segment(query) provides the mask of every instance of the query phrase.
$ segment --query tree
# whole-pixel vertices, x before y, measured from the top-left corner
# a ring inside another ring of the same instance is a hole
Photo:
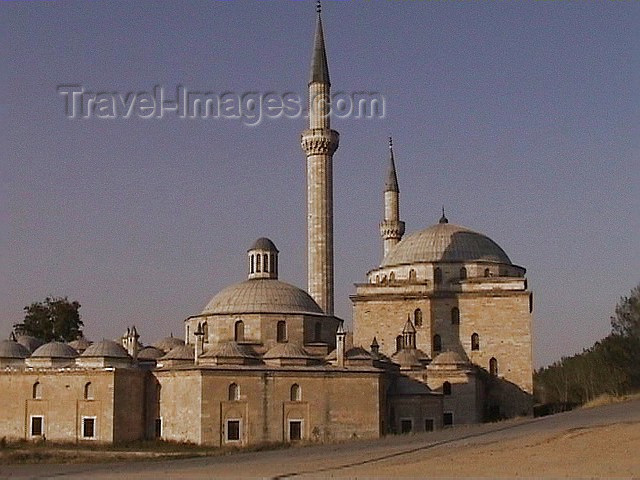
[[[67,297],[47,297],[44,302],[36,302],[24,307],[25,315],[23,323],[14,324],[14,329],[17,334],[24,334],[33,336],[46,342],[55,341],[63,341],[67,342],[77,339],[82,333],[81,328],[83,325],[79,312],[80,304],[76,301],[70,302]]]
[[[617,305],[615,311],[615,316],[611,317],[611,324],[613,333],[625,337],[630,337],[640,339],[640,284],[632,289],[629,297],[621,297],[620,301]]]

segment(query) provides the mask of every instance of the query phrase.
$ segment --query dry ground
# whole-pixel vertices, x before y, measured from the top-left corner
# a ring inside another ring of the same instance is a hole
[[[601,477],[640,478],[640,400],[580,410],[538,419],[523,419],[507,422],[466,427],[412,436],[389,437],[379,440],[273,451],[244,453],[224,456],[153,462],[124,462],[104,464],[0,466],[0,478],[50,478],[101,479],[116,478],[139,479],[173,478],[196,479],[249,477],[260,478],[315,477],[383,478],[400,477],[581,477],[586,478]]]

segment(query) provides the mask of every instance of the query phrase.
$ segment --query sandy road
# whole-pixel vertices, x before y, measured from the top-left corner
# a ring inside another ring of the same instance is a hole
[[[640,399],[635,401],[576,411],[538,419],[528,419],[458,428],[418,435],[388,437],[375,441],[361,441],[336,445],[326,445],[292,449],[170,461],[103,464],[0,466],[0,478],[105,479],[109,478],[146,479],[169,478],[191,479],[230,478],[356,477],[360,478],[409,476],[414,477],[615,477],[640,478]]]

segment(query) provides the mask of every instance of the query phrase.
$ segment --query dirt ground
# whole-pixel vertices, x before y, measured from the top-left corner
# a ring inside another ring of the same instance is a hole
[[[542,434],[510,440],[493,442],[488,444],[450,447],[446,445],[373,464],[343,469],[338,473],[342,476],[363,477],[373,476],[390,478],[396,476],[429,477],[470,477],[475,476],[498,477],[640,477],[640,422],[572,429],[553,434]]]
[[[223,478],[269,478],[280,479],[297,477],[314,478],[480,477],[593,478],[640,478],[640,399],[629,402],[575,411],[537,419],[518,419],[506,422],[468,426],[414,435],[388,436],[383,439],[277,450],[175,460],[139,461],[119,461],[111,463],[0,465],[0,479],[34,478],[99,479],[123,478],[142,480],[163,478],[200,479]]]

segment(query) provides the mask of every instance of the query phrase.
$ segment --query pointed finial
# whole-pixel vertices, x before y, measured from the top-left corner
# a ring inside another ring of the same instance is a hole
[[[391,136],[389,136],[389,151],[390,149],[389,164],[387,176],[385,183],[385,192],[390,191],[395,192],[399,192],[397,177],[395,166],[394,158],[393,145],[393,141]]]
[[[316,10],[319,15],[321,12],[321,1],[319,0],[317,0],[316,5]]]
[[[440,224],[444,224],[448,223],[448,220],[445,215],[444,205],[442,208],[442,216],[439,221]]]

